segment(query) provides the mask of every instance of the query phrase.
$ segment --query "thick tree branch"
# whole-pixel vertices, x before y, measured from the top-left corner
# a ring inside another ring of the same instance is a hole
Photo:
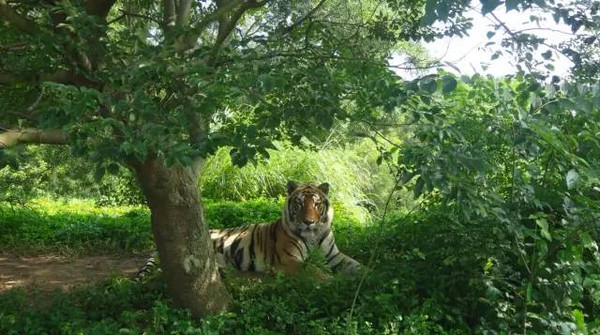
[[[43,74],[33,77],[27,77],[19,76],[9,73],[0,73],[0,85],[10,85],[18,83],[28,83],[37,84],[43,82],[51,82],[63,84],[72,85],[79,87],[87,87],[100,89],[101,83],[93,81],[81,75],[76,74],[71,71],[60,71],[52,74]]]
[[[175,24],[176,17],[175,0],[165,0],[163,1],[164,9],[164,19],[163,28],[167,33]]]
[[[42,86],[40,93],[36,99],[29,107],[24,110],[21,111],[11,110],[4,111],[4,113],[10,115],[14,115],[22,119],[24,119],[32,121],[38,121],[38,119],[33,115],[34,110],[39,104],[40,103],[45,92],[45,88]]]
[[[222,17],[228,12],[243,2],[240,0],[232,0],[225,4],[219,5],[217,11],[206,16],[197,24],[191,29],[197,37],[208,25],[218,20]],[[223,1],[218,2],[223,4]]]
[[[217,42],[214,49],[216,52],[220,46],[226,39],[234,28],[237,22],[243,13],[245,11],[251,8],[256,8],[265,5],[269,0],[258,1],[254,0],[217,0],[217,10],[207,15],[199,22],[193,26],[189,34],[188,34],[181,39],[176,47],[177,51],[181,52],[192,47],[207,26],[215,22],[219,23]],[[237,20],[231,24],[232,20],[230,18],[234,16],[238,16]],[[243,8],[242,12],[236,15],[237,9]],[[236,11],[232,14],[234,10]]]
[[[9,45],[0,45],[0,51],[18,51],[26,49],[29,45],[29,42],[19,42],[21,43],[17,43]]]
[[[219,48],[229,36],[237,24],[241,17],[248,9],[262,7],[267,1],[261,1],[250,0],[242,3],[227,19],[227,13],[221,17],[219,21],[219,25],[217,38],[215,42],[215,48]]]
[[[0,0],[0,17],[11,25],[20,30],[31,35],[34,35],[40,32],[39,28],[37,26],[34,22],[19,14],[9,5],[6,0]]]
[[[108,13],[114,4],[116,0],[88,0],[86,3],[86,13],[105,19]]]
[[[68,135],[61,130],[46,130],[26,129],[22,130],[12,129],[8,129],[7,131],[0,133],[0,149],[8,148],[8,147],[19,144],[45,144],[64,145],[68,144]]]
[[[190,0],[181,0],[178,7],[177,11],[176,24],[178,27],[182,27],[186,26],[189,22],[192,1]]]

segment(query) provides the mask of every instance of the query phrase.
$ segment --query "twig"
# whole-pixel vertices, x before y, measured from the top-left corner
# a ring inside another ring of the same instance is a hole
[[[24,49],[30,44],[27,42],[19,42],[21,43],[17,43],[10,45],[0,45],[0,51],[5,51],[3,50],[11,51],[15,51]]]
[[[108,22],[107,24],[111,24],[127,16],[142,18],[152,21],[159,24],[163,23],[150,16],[131,12],[123,10],[120,10],[121,14],[120,16]]]
[[[41,87],[41,91],[38,97],[34,102],[34,103],[30,105],[27,109],[27,113],[31,113],[35,107],[39,104],[45,92],[45,86],[42,85]]]
[[[274,38],[280,37],[290,32],[295,28],[300,25],[306,20],[312,17],[322,6],[325,2],[327,0],[321,0],[320,2],[307,13],[304,16],[297,20],[289,26],[283,28],[279,31],[274,34]]]

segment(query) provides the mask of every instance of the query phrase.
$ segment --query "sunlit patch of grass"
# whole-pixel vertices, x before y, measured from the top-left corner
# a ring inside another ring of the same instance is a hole
[[[28,207],[34,210],[41,211],[49,215],[65,214],[82,215],[118,216],[124,215],[133,211],[145,209],[143,206],[99,206],[93,201],[86,199],[73,199],[58,201],[58,202],[49,198],[37,198],[26,203]]]
[[[91,253],[104,254],[119,252],[137,252],[151,250],[153,246],[150,228],[148,211],[140,207],[131,206],[97,207],[92,201],[76,200],[62,201],[58,202],[48,199],[37,199],[24,206],[12,206],[0,203],[0,251],[19,253],[38,253],[53,252],[69,255],[87,254]]]

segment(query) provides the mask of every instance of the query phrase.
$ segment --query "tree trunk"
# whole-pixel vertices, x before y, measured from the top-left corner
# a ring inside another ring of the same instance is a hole
[[[152,230],[161,261],[161,265],[169,293],[177,307],[188,308],[194,318],[217,313],[226,309],[230,301],[230,297],[221,279],[215,259],[209,232],[204,220],[203,208],[197,184],[200,163],[186,167],[175,165],[167,168],[159,158],[150,158],[146,162],[133,165],[147,200],[151,213]]]

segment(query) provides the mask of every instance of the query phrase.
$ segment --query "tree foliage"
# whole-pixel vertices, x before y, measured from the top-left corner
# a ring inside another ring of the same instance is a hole
[[[0,81],[5,98],[0,103],[3,132],[0,136],[0,146],[5,147],[18,143],[36,143],[71,144],[76,154],[84,154],[97,163],[98,177],[106,171],[115,173],[119,166],[103,158],[117,158],[135,171],[152,212],[153,231],[173,298],[178,305],[191,308],[193,316],[215,312],[227,305],[229,299],[219,280],[196,183],[203,158],[225,145],[230,146],[233,163],[244,165],[258,154],[266,157],[275,140],[286,139],[298,145],[303,137],[318,137],[329,130],[336,119],[353,120],[376,117],[380,107],[391,108],[388,101],[396,78],[386,66],[386,61],[400,39],[428,34],[431,29],[418,23],[423,11],[419,2],[392,2],[386,3],[343,1],[278,2],[249,0],[225,0],[202,2],[168,0],[160,4],[148,1],[118,2],[113,0],[51,1],[0,4],[0,15],[4,23],[0,38],[8,42],[1,50],[9,56],[0,65]],[[24,99],[18,96],[24,92],[35,98]]]
[[[415,92],[403,107],[404,126],[409,132],[401,145],[388,147],[381,157],[396,168],[399,187],[411,189],[416,197],[423,198],[422,207],[423,212],[437,213],[442,205],[444,223],[452,233],[461,235],[475,249],[467,256],[463,256],[464,247],[450,247],[452,251],[444,262],[461,264],[478,260],[483,276],[474,289],[486,288],[486,296],[480,301],[492,311],[481,320],[505,331],[562,331],[576,328],[583,332],[582,323],[576,325],[573,320],[585,318],[593,321],[597,316],[600,257],[597,241],[600,237],[599,172],[600,143],[598,137],[600,92],[597,85],[571,84],[543,86],[530,76],[511,79],[497,79],[479,76],[456,78],[442,74],[406,83],[405,90]],[[374,135],[381,142],[385,137]]]
[[[401,276],[415,288],[410,303],[419,304],[419,294],[444,307],[445,323],[479,330],[496,329],[502,332],[586,332],[586,322],[597,318],[600,295],[599,215],[600,97],[597,68],[598,1],[480,1],[482,9],[506,35],[499,51],[514,55],[520,63],[519,73],[501,80],[479,76],[458,78],[444,71],[405,82],[389,69],[387,61],[402,41],[466,34],[471,25],[465,13],[473,1],[266,1],[245,0],[134,2],[102,0],[74,1],[12,2],[0,0],[0,16],[4,25],[0,31],[0,124],[0,145],[41,142],[71,144],[75,153],[85,155],[96,164],[97,176],[120,169],[111,157],[132,168],[140,180],[152,211],[153,231],[166,269],[168,287],[174,288],[181,278],[203,278],[216,268],[178,268],[182,260],[211,253],[196,181],[204,158],[228,146],[233,164],[244,165],[261,155],[267,158],[276,141],[285,140],[298,146],[327,137],[334,124],[350,124],[349,129],[377,142],[381,163],[386,163],[395,174],[396,188],[410,190],[419,201],[422,214],[447,230],[428,224],[407,227],[421,238],[424,231],[434,236],[422,242],[409,239],[396,229],[404,223],[391,222],[393,234],[380,238],[384,241],[401,241],[414,248],[402,254],[385,255],[386,260],[415,262],[417,274],[441,279],[422,283],[403,272]],[[500,9],[530,13],[533,23],[542,20],[539,10],[572,27],[573,39],[559,46],[528,31],[514,31],[493,14]],[[573,77],[564,79],[552,77],[552,61],[558,52],[574,61]],[[184,289],[173,297],[181,307],[194,305],[188,299],[204,302]],[[202,308],[191,309],[195,317],[206,313]],[[398,297],[398,289],[390,284],[390,296]],[[428,255],[435,263],[418,263]],[[449,277],[462,274],[467,283]],[[199,286],[184,280],[189,289]],[[375,247],[371,259],[379,259]]]

